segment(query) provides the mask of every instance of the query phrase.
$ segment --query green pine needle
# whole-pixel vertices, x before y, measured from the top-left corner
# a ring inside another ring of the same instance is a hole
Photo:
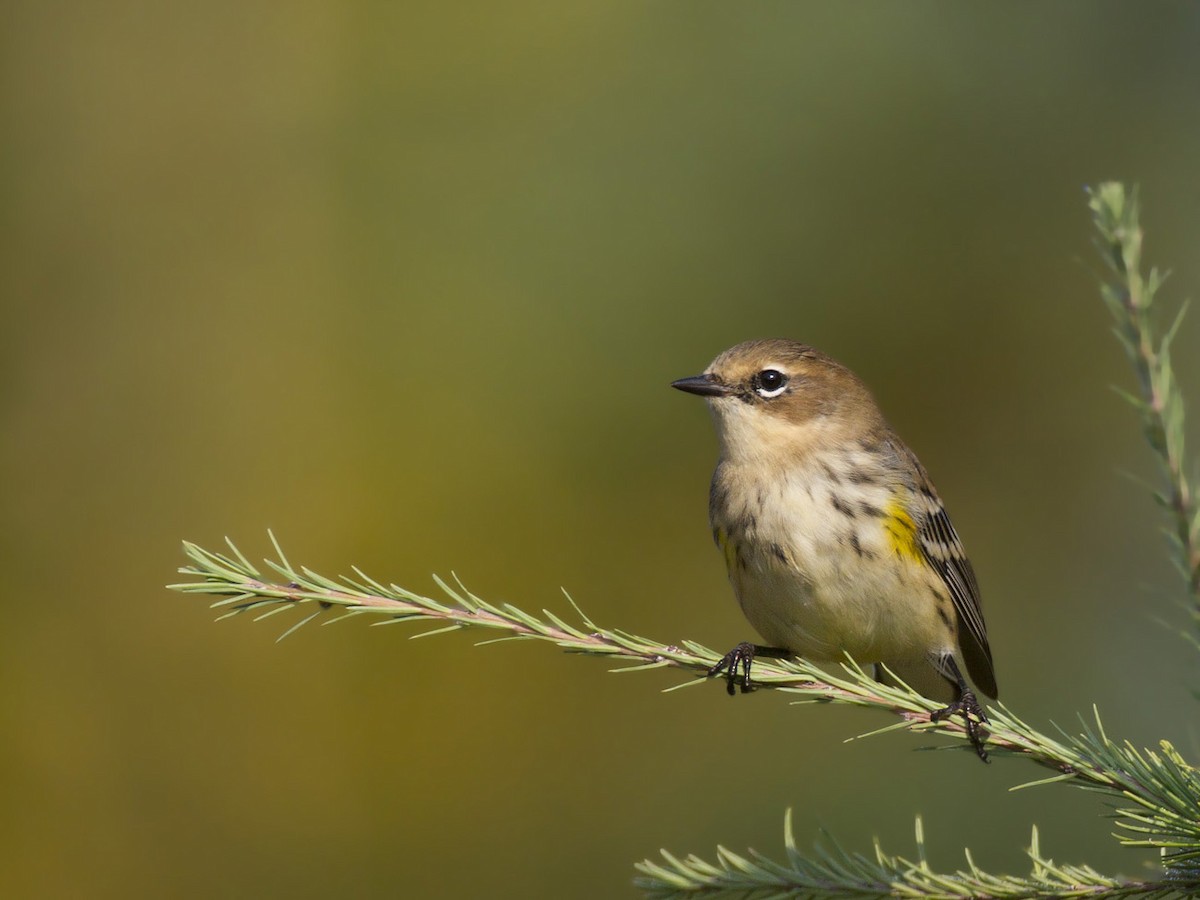
[[[671,645],[619,630],[602,628],[570,604],[578,623],[555,613],[531,614],[508,602],[496,606],[470,592],[460,579],[435,579],[447,600],[427,597],[394,585],[386,588],[356,570],[357,579],[329,579],[303,567],[293,567],[282,554],[266,565],[279,573],[279,581],[264,581],[235,549],[233,559],[185,542],[184,550],[193,563],[179,571],[190,579],[170,587],[183,593],[215,595],[229,606],[222,619],[256,610],[258,619],[295,610],[304,613],[280,638],[319,618],[367,617],[376,626],[431,621],[436,627],[411,635],[418,638],[469,629],[503,632],[488,642],[518,639],[544,640],[572,653],[604,657],[620,662],[610,670],[622,673],[674,668],[691,676],[677,687],[701,683],[720,655],[692,641]],[[1079,734],[1050,737],[1029,725],[1000,703],[988,709],[987,743],[994,756],[1023,757],[1053,774],[1024,783],[1022,787],[1063,782],[1103,793],[1118,802],[1117,815],[1124,845],[1159,848],[1168,867],[1195,864],[1200,857],[1200,823],[1197,819],[1200,776],[1168,743],[1154,751],[1110,741],[1096,712]],[[956,746],[969,749],[962,724],[954,719],[933,723],[928,715],[940,705],[901,684],[882,684],[850,658],[830,672],[802,659],[756,660],[756,680],[763,689],[778,689],[808,702],[819,701],[882,709],[898,717],[898,721],[859,737],[900,731],[931,732],[956,739]],[[722,857],[728,867],[755,882],[776,880],[754,857],[738,857],[725,850]]]
[[[998,876],[978,868],[969,851],[965,852],[966,868],[943,873],[933,870],[927,861],[923,823],[919,817],[915,821],[916,859],[887,854],[876,841],[873,855],[850,853],[829,837],[808,857],[797,850],[789,809],[784,826],[784,843],[787,862],[780,865],[754,849],[744,856],[719,846],[715,864],[693,854],[683,858],[662,849],[660,860],[645,860],[635,866],[640,874],[635,883],[651,898],[713,898],[756,900],[771,897],[820,897],[1003,898],[1124,897],[1162,895],[1186,886],[1122,882],[1084,866],[1062,866],[1041,855],[1036,827],[1028,851],[1032,866],[1026,876]]]
[[[1184,472],[1185,444],[1184,402],[1172,364],[1170,347],[1183,321],[1188,303],[1183,303],[1160,339],[1154,321],[1156,295],[1167,276],[1154,268],[1146,276],[1140,272],[1142,239],[1137,190],[1127,190],[1121,183],[1109,182],[1089,191],[1089,205],[1097,235],[1096,244],[1111,273],[1109,279],[1101,285],[1101,294],[1114,319],[1114,330],[1134,368],[1139,388],[1137,394],[1119,391],[1142,417],[1143,433],[1157,456],[1165,488],[1157,492],[1171,519],[1172,548],[1192,607],[1200,615],[1200,514],[1195,483]]]

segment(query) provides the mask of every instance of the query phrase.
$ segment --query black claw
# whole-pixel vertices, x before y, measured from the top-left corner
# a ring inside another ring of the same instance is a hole
[[[776,647],[755,645],[749,642],[742,642],[735,647],[707,672],[708,677],[726,672],[727,690],[731,697],[735,692],[735,686],[740,684],[741,693],[748,693],[755,688],[750,677],[752,664],[755,658],[760,657],[779,659],[790,658],[793,654],[788,650]],[[741,678],[739,683],[738,676],[739,666],[741,670]]]
[[[740,686],[742,693],[749,693],[752,689],[750,675],[752,663],[756,653],[756,647],[751,642],[741,642],[730,651],[708,671],[707,675],[711,677],[726,672],[727,691],[730,696],[734,696],[737,683],[738,668],[741,667],[742,675]]]
[[[989,721],[984,711],[978,702],[974,692],[969,689],[964,689],[957,700],[945,707],[931,713],[930,720],[936,722],[958,714],[963,717],[968,738],[980,759],[985,763],[990,762],[984,744],[984,733],[981,726]]]

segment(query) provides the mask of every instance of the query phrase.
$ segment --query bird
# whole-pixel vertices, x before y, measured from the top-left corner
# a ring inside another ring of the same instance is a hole
[[[709,670],[710,677],[725,672],[728,692],[734,694],[739,672],[742,692],[752,690],[751,668],[754,658],[801,656],[813,662],[840,662],[848,655],[858,663],[875,665],[877,678],[889,680],[881,665],[924,695],[948,705],[930,714],[934,722],[960,714],[975,752],[987,762],[981,727],[989,721],[962,667],[982,694],[995,699],[998,691],[976,575],[941,500],[922,464],[887,422],[867,386],[850,369],[811,346],[784,338],[742,342],[720,354],[702,374],[673,381],[671,387],[707,399],[721,447],[709,494],[709,517],[715,542],[723,554],[733,591],[746,619],[768,644],[740,643]]]

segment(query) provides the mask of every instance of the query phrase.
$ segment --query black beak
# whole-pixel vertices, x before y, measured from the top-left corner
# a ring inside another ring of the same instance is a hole
[[[734,388],[719,382],[712,373],[680,379],[671,383],[672,387],[685,392],[707,397],[717,397],[726,396],[734,392]]]

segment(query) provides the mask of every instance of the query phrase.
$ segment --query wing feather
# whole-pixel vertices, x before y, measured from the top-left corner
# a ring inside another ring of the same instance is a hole
[[[980,690],[995,699],[998,694],[992,658],[982,611],[979,588],[975,573],[950,518],[919,463],[913,457],[913,462],[922,478],[916,487],[915,498],[917,509],[918,541],[924,558],[938,572],[949,591],[959,618],[959,645],[970,676]]]

